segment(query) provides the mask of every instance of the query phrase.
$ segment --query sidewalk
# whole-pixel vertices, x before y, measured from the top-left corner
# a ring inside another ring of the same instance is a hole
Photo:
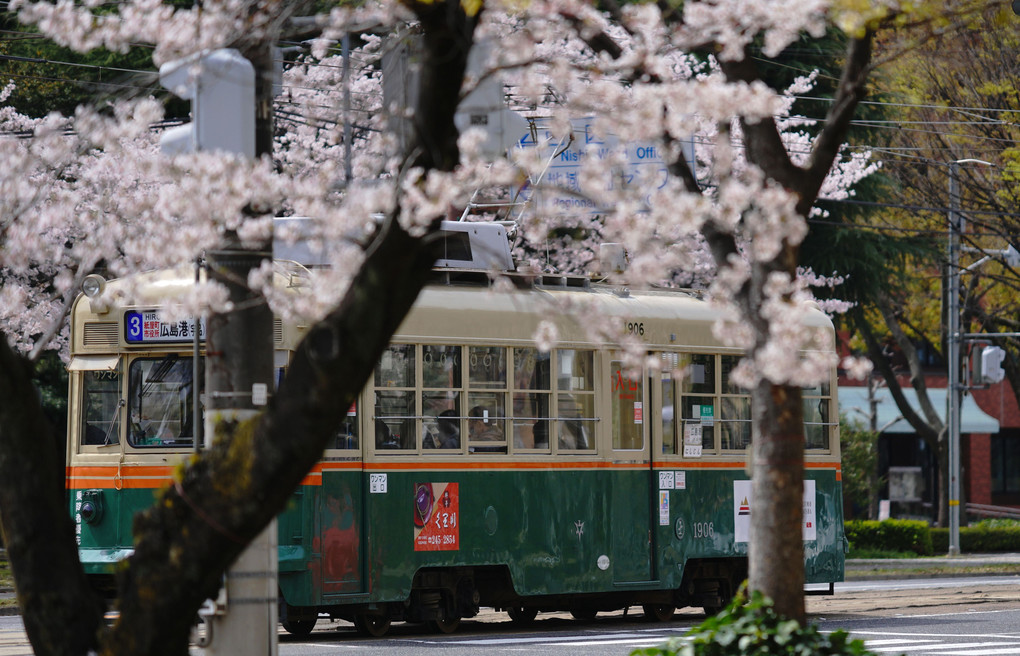
[[[951,557],[945,555],[928,557],[896,559],[847,559],[845,569],[846,581],[877,579],[938,577],[945,576],[1020,575],[1020,553],[987,553],[985,554],[963,554]]]

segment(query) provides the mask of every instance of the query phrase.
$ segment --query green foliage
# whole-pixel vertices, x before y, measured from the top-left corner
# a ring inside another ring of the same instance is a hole
[[[855,520],[844,522],[845,534],[851,545],[851,549],[873,549],[895,551],[910,551],[920,555],[929,555],[934,554],[931,529],[926,522],[913,520],[890,520],[881,521]]]
[[[868,509],[880,481],[877,476],[878,456],[878,433],[860,428],[858,423],[849,421],[841,413],[840,418],[840,447],[842,462],[842,486],[845,500],[851,504]]]
[[[1003,518],[987,518],[971,524],[972,527],[995,528],[1007,528],[1020,527],[1020,520]]]
[[[672,638],[662,646],[634,650],[630,656],[823,656],[831,655],[860,656],[869,655],[862,640],[851,640],[848,633],[842,630],[823,635],[815,625],[802,626],[796,621],[783,618],[777,615],[770,600],[764,598],[760,591],[755,591],[748,597],[745,583],[728,607],[716,616],[708,618],[700,625],[692,629],[682,638]]]
[[[5,554],[0,557],[0,589],[12,589],[14,584],[13,577],[8,560]]]
[[[42,354],[35,367],[34,381],[40,395],[40,400],[45,414],[55,432],[60,435],[65,434],[67,421],[67,403],[68,375],[64,364],[55,351],[47,351]]]
[[[13,80],[17,87],[6,103],[23,114],[39,117],[55,111],[70,116],[79,104],[101,105],[114,98],[155,95],[167,96],[158,83],[156,71],[151,59],[152,48],[137,47],[125,54],[99,49],[86,54],[77,53],[40,36],[33,26],[22,26],[11,12],[0,12],[0,26],[5,32],[0,39],[0,87]]]
[[[987,525],[984,521],[975,525],[960,528],[960,550],[964,553],[982,553],[1011,552],[1016,551],[1020,542],[1020,525],[1016,524],[1014,520],[993,520],[998,521],[1014,522],[1014,525]],[[949,528],[936,528],[931,530],[932,543],[936,553],[944,553],[948,551],[949,533]]]

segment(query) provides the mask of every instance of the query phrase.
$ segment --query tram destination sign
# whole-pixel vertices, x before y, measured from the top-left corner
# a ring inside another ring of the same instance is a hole
[[[176,321],[163,321],[158,310],[147,310],[143,311],[125,311],[125,339],[130,344],[169,343],[192,342],[195,337],[195,321],[191,319]],[[205,341],[205,326],[204,321],[200,321],[198,325],[200,340]]]

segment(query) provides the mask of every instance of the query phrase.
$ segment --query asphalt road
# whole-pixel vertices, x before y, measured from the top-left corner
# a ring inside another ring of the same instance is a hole
[[[866,641],[868,648],[878,654],[907,654],[911,656],[1020,656],[1020,576],[1006,576],[860,581],[838,584],[834,596],[807,596],[806,603],[809,619],[825,631],[843,629]],[[645,622],[637,612],[600,614],[594,621],[580,622],[563,613],[541,614],[534,625],[523,629],[512,624],[504,613],[484,612],[477,618],[465,621],[457,633],[447,636],[426,633],[420,626],[396,624],[387,638],[369,640],[358,635],[350,624],[322,619],[311,637],[299,639],[280,631],[280,656],[315,656],[348,652],[384,654],[388,656],[416,656],[438,649],[446,656],[494,656],[532,654],[539,656],[576,656],[581,649],[586,656],[627,656],[634,648],[658,645],[671,636],[678,637],[705,618],[697,609],[683,609],[670,623],[658,624]],[[0,617],[0,656],[26,656],[31,653],[19,616]]]

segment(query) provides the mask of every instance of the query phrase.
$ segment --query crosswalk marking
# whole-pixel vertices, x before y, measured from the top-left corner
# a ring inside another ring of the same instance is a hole
[[[871,641],[865,641],[865,647],[871,651],[879,653],[902,653],[905,649],[910,648],[912,652],[915,649],[926,649],[945,644],[940,641],[931,639],[922,641],[909,641],[897,646],[885,646],[873,647]]]
[[[920,637],[913,639],[900,638],[890,639],[865,640],[865,647],[870,651],[878,653],[911,654],[922,654],[936,656],[1020,656],[1020,643],[1010,643],[1003,640],[997,641],[965,642],[948,642],[937,637]]]

